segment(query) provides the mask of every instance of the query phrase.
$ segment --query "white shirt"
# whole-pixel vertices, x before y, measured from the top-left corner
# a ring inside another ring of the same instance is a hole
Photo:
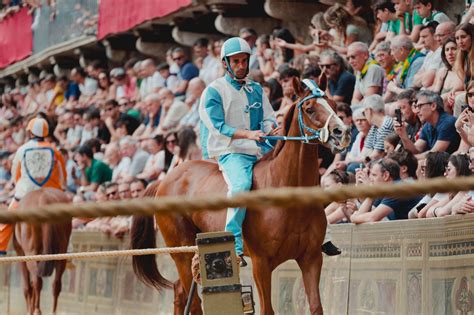
[[[220,70],[222,66],[220,60],[209,55],[204,58],[202,68],[199,73],[199,78],[203,80],[205,82],[206,86],[218,78],[219,78]]]
[[[129,168],[131,163],[131,159],[128,157],[123,157],[118,165],[113,169],[112,180],[114,182],[118,180],[119,175],[122,175],[127,174]]]
[[[86,77],[83,84],[79,84],[79,89],[82,95],[87,96],[91,96],[95,94],[98,88],[98,82],[95,80],[89,77]]]
[[[442,67],[444,66],[441,57],[441,53],[442,47],[440,47],[434,51],[429,51],[426,55],[423,62],[422,69],[425,71],[433,70],[436,71]]]

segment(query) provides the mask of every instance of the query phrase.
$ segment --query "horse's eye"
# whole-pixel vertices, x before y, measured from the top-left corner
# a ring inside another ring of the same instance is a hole
[[[310,115],[316,112],[314,110],[312,107],[310,107],[306,109],[305,108],[305,112]]]

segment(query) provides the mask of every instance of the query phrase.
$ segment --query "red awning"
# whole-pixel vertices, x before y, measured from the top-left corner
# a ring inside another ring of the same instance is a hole
[[[139,1],[121,0],[100,0],[99,9],[98,34],[97,37],[100,39],[104,38],[106,35],[125,31],[147,20],[165,16],[191,4],[193,0],[143,0]]]
[[[31,55],[33,42],[32,36],[32,16],[28,14],[28,9],[24,8],[19,11],[19,12],[8,17],[0,22],[0,68],[3,68],[13,63],[23,59]]]

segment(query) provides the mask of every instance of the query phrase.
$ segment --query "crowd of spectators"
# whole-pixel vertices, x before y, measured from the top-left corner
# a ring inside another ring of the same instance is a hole
[[[360,184],[395,183],[439,176],[450,178],[470,175],[474,168],[474,46],[474,5],[467,7],[460,21],[454,21],[441,11],[434,10],[432,0],[377,0],[372,2],[373,20],[360,14],[367,12],[351,5],[335,4],[326,11],[315,13],[308,28],[312,41],[308,43],[299,42],[287,28],[277,28],[270,34],[259,34],[251,28],[242,28],[239,34],[252,48],[249,77],[262,85],[275,111],[279,124],[296,98],[292,83],[294,77],[316,79],[323,75],[328,79],[326,95],[337,103],[337,115],[353,130],[351,146],[345,151],[334,155],[320,145],[320,174],[323,188],[351,183]],[[76,67],[62,77],[42,71],[38,76],[30,75],[27,82],[18,79],[15,86],[7,86],[1,98],[0,113],[0,200],[5,208],[12,195],[11,163],[16,149],[26,141],[25,126],[31,117],[41,115],[49,121],[52,131],[49,138],[59,147],[67,163],[67,189],[76,204],[91,200],[99,202],[141,197],[149,184],[160,180],[171,170],[184,161],[201,159],[198,108],[201,94],[208,84],[225,73],[218,55],[224,39],[212,41],[202,37],[194,43],[192,50],[177,46],[168,50],[164,61],[159,63],[152,58],[126,60],[120,67],[110,67],[101,61],[92,61],[84,68]],[[471,191],[454,194],[439,194],[404,200],[396,198],[353,200],[328,205],[326,210],[330,223],[350,222],[359,223],[386,220],[442,216],[474,211]],[[129,218],[104,218],[95,220],[74,219],[74,228],[97,229],[120,237],[128,230]]]

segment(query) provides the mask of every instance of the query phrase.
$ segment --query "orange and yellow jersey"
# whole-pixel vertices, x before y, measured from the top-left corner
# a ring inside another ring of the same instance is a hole
[[[12,176],[14,176],[15,186],[15,197],[18,201],[29,192],[45,187],[54,188],[64,190],[66,187],[66,182],[67,174],[63,157],[53,144],[43,141],[32,139],[20,147],[17,151],[14,158],[12,168]]]

